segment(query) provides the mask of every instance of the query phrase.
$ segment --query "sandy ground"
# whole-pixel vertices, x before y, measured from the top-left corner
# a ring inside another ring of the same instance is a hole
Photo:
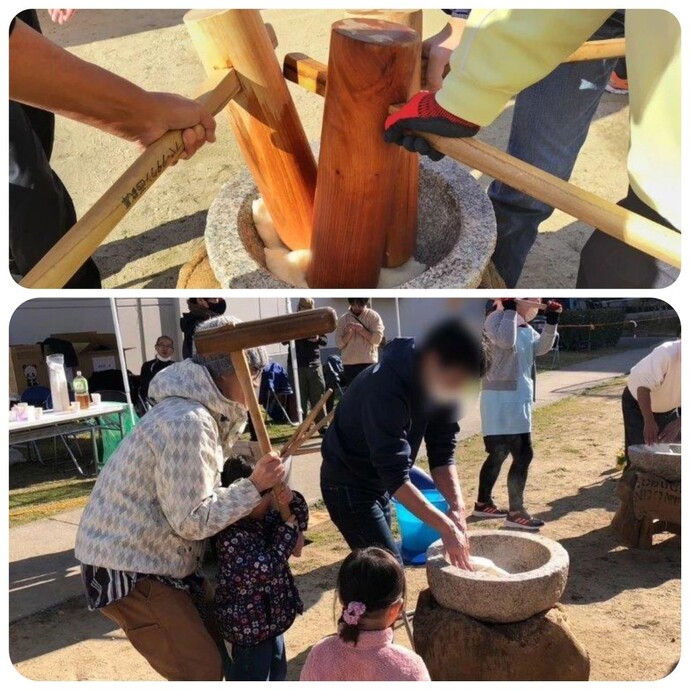
[[[244,172],[245,165],[225,119],[220,117],[218,144],[202,151],[194,160],[166,173],[166,178],[125,218],[95,255],[107,287],[174,287],[180,266],[189,258],[203,234],[206,211],[223,183]],[[185,10],[80,10],[71,23],[61,27],[52,25],[45,12],[41,13],[46,34],[79,56],[102,65],[153,91],[176,91],[192,97],[203,78],[202,69],[181,20]],[[79,216],[84,213],[120,174],[136,154],[131,145],[69,120],[59,119],[53,164],[73,195]],[[628,132],[627,98],[605,94],[572,178],[575,183],[615,202],[626,193],[625,161]],[[574,287],[579,253],[591,229],[558,211],[542,227],[542,232],[524,270],[521,287]],[[279,39],[278,59],[288,52],[299,51],[321,60],[327,59],[330,24],[342,16],[342,10],[267,10],[263,16],[273,24]],[[289,85],[310,141],[320,137],[323,99]],[[512,117],[510,106],[494,124],[480,134],[480,138],[499,147],[505,147]],[[445,24],[445,16],[438,10],[425,11],[425,35],[432,35]]]
[[[680,656],[680,538],[658,535],[652,551],[630,551],[618,545],[609,525],[617,504],[614,494],[617,477],[614,460],[621,446],[622,430],[618,412],[621,383],[542,408],[536,412],[534,440],[536,455],[528,486],[527,502],[533,512],[548,522],[542,534],[559,540],[570,554],[571,564],[568,586],[562,599],[575,634],[591,654],[593,680],[649,680],[663,678]],[[19,622],[10,627],[10,655],[18,670],[28,678],[39,680],[109,680],[156,679],[156,674],[104,617],[86,612],[80,599],[53,610]],[[314,510],[309,535],[314,541],[292,565],[305,605],[305,613],[286,634],[290,679],[297,679],[310,646],[334,629],[334,584],[338,565],[348,550],[322,511]],[[468,502],[474,498],[479,467],[483,458],[481,439],[475,436],[460,446],[458,466]],[[409,609],[413,609],[420,590],[426,586],[425,569],[408,569]],[[505,500],[505,472],[494,492],[498,501]],[[408,644],[403,630],[397,630],[398,642]]]

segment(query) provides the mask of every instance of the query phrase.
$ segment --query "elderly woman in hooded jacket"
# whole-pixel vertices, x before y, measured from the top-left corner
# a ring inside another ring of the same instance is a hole
[[[169,680],[221,680],[221,640],[206,609],[213,594],[201,571],[205,540],[249,514],[262,500],[263,495],[284,480],[285,470],[276,453],[260,458],[250,476],[223,488],[220,481],[223,465],[246,422],[246,406],[239,382],[227,355],[195,356],[161,370],[151,382],[150,393],[158,402],[122,442],[98,478],[79,525],[75,553],[81,567],[89,610],[99,610],[123,630],[132,644],[159,674]],[[258,376],[268,360],[264,348],[246,350],[251,370]],[[217,317],[200,323],[197,332],[238,322],[231,317]]]

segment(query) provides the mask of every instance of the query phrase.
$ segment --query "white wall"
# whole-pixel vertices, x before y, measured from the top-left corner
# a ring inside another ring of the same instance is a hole
[[[28,344],[41,341],[53,333],[83,331],[114,332],[109,299],[97,298],[51,298],[29,300],[16,310],[10,322],[9,344]],[[155,340],[163,334],[173,337],[177,357],[182,355],[182,335],[179,328],[179,320],[182,313],[188,311],[186,299],[170,298],[117,298],[116,303],[128,369],[137,374],[143,362],[153,357]],[[485,299],[412,298],[399,298],[401,332],[403,336],[420,337],[435,323],[447,315],[461,313],[480,329],[483,319]],[[287,313],[286,299],[282,297],[268,298],[230,298],[226,299],[228,306],[226,313],[248,321]],[[397,336],[397,322],[394,298],[374,298],[371,305],[382,317],[386,329],[385,336],[389,340]],[[347,298],[317,299],[316,306],[331,306],[340,315],[348,309]],[[287,357],[287,348],[278,343],[267,348],[271,358],[285,365]],[[331,351],[335,348],[334,338],[330,333],[327,349]],[[292,310],[296,309],[298,299],[292,299]]]

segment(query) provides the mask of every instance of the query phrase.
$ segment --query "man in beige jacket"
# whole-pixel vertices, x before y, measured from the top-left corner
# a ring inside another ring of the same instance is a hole
[[[341,352],[341,357],[344,368],[343,383],[346,387],[358,374],[369,366],[378,362],[378,348],[383,339],[384,326],[380,315],[369,306],[370,302],[369,298],[348,298],[349,309],[339,318],[335,334],[336,343]]]

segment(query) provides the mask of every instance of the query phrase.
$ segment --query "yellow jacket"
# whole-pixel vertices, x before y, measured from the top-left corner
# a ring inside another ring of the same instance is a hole
[[[613,10],[473,10],[465,28],[461,42],[451,59],[451,70],[437,95],[437,101],[445,109],[468,121],[484,126],[496,119],[512,97],[548,74],[585,41],[604,23]],[[681,126],[680,25],[674,16],[665,10],[643,10],[627,9],[626,14],[626,55],[630,94],[630,124],[631,130],[628,166],[629,181],[634,192],[647,204],[676,227],[680,229],[680,140]]]

